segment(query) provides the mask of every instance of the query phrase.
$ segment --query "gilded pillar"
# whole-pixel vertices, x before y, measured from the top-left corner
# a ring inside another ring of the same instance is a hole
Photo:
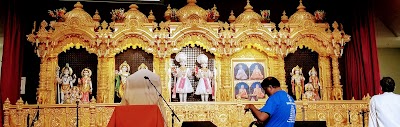
[[[274,67],[274,69],[276,69],[277,70],[276,75],[275,73],[277,79],[280,81],[281,87],[281,88],[287,92],[288,92],[287,86],[288,87],[286,84],[286,78],[285,76],[286,74],[284,66],[285,67],[284,57],[277,56],[279,57],[275,58],[276,60]]]
[[[97,95],[96,97],[97,103],[114,103],[114,96],[115,76],[115,58],[114,56],[112,57],[98,57],[98,65],[97,88]]]
[[[319,75],[321,88],[320,91],[322,100],[330,100],[331,98],[332,83],[331,79],[332,81],[331,74],[332,76],[331,70],[330,61],[329,57],[325,56],[319,56],[318,60],[319,70]]]
[[[218,88],[220,95],[218,96],[220,96],[219,100],[222,101],[232,101],[233,99],[232,95],[232,91],[231,72],[231,64],[230,57],[225,56],[221,56],[223,57],[217,58],[224,64],[221,64],[221,74],[220,72],[221,78],[221,84],[219,88]]]
[[[170,68],[171,70],[170,63],[170,57],[160,58],[161,57],[156,57],[156,55],[154,55],[153,62],[153,67],[155,71],[156,74],[160,76],[161,83],[162,86],[162,90],[160,91],[162,95],[166,100],[167,101],[171,101],[171,92],[170,81],[171,73]]]
[[[25,125],[26,124],[22,124],[25,123],[25,118],[23,114],[23,110],[22,108],[23,104],[23,100],[20,98],[21,99],[17,100],[16,105],[16,110],[17,116],[16,127],[21,127]]]
[[[96,125],[95,126],[96,118],[96,99],[92,98],[89,104],[90,117],[89,119],[90,127],[95,127]]]
[[[39,88],[37,88],[37,103],[40,104],[56,104],[57,100],[57,90],[58,84],[56,80],[56,74],[59,73],[55,71],[58,67],[58,58],[56,57],[45,57],[41,59],[39,78]],[[60,69],[62,68],[61,66]]]
[[[221,91],[218,91],[222,89],[221,80],[221,61],[220,57],[215,57],[214,68],[215,66],[214,70],[214,74],[215,84],[213,84],[213,86],[215,91],[214,95],[215,93],[215,100],[216,102],[221,100],[222,96]]]
[[[10,102],[8,98],[7,98],[3,105],[4,115],[4,119],[3,123],[4,121],[3,126],[6,127],[10,127],[10,120],[9,122],[10,118],[10,114],[9,109],[10,111],[9,107],[10,109]]]
[[[332,98],[335,100],[343,100],[343,94],[342,85],[340,83],[340,73],[339,69],[338,56],[331,56],[332,60],[332,67],[333,83],[333,93]]]

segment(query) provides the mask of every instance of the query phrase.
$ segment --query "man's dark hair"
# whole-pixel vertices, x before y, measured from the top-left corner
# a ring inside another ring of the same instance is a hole
[[[380,84],[382,88],[383,93],[384,92],[393,92],[395,87],[395,81],[390,77],[384,77],[380,80]]]
[[[269,86],[276,87],[280,87],[280,82],[274,77],[268,77],[266,78],[262,81],[261,86],[264,88]]]

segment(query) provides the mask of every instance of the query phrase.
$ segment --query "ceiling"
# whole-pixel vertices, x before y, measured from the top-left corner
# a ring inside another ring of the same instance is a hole
[[[377,44],[378,48],[400,48],[400,0],[376,0],[374,4],[375,8],[374,9],[376,18],[375,21],[376,28]]]

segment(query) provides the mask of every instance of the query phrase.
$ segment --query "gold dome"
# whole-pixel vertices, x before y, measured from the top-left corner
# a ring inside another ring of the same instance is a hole
[[[66,22],[69,21],[73,19],[74,20],[78,20],[78,22],[85,23],[90,23],[94,22],[94,21],[91,15],[89,14],[85,11],[84,12],[83,5],[79,2],[78,2],[74,5],[74,9],[66,13],[64,16]]]
[[[180,9],[176,12],[178,17],[181,22],[184,21],[189,18],[193,16],[196,16],[205,21],[207,20],[207,11],[197,5],[196,4],[197,1],[195,0],[187,0],[187,2],[188,4]]]
[[[131,4],[129,7],[130,9],[126,12],[124,14],[125,18],[125,22],[126,21],[134,19],[138,21],[138,22],[147,23],[148,23],[148,21],[147,16],[143,14],[143,13],[138,10],[139,7],[135,4]]]
[[[261,15],[253,11],[253,8],[250,4],[250,0],[247,0],[247,5],[244,7],[245,11],[236,18],[235,23],[246,23],[254,21],[261,22],[262,17],[261,16]]]
[[[93,15],[93,20],[98,22],[99,20],[100,22],[101,18],[97,9],[96,10],[94,17]]]
[[[298,23],[307,21],[311,21],[315,22],[315,20],[314,15],[313,15],[305,10],[306,7],[302,5],[302,0],[300,0],[300,4],[297,8],[297,12],[295,12],[291,17],[290,15],[289,22],[292,23]]]

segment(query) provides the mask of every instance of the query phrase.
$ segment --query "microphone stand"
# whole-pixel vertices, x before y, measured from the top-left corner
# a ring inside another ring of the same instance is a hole
[[[76,101],[76,105],[77,103],[76,108],[76,115],[77,119],[76,123],[76,127],[79,127],[79,101]]]
[[[362,115],[362,126],[365,127],[365,113],[368,113],[370,111],[366,111],[362,110],[359,114],[360,115]]]
[[[170,106],[165,99],[157,89],[156,87],[147,76],[143,77],[148,80],[149,80],[149,81],[153,87],[154,87],[157,92],[160,98],[161,97],[163,100],[167,105],[171,111],[172,113],[172,127],[174,126],[174,115],[177,119],[179,123],[180,121],[180,120],[177,115],[176,115],[174,111]]]
[[[351,124],[351,119],[350,110],[348,110],[348,118],[350,126],[352,123]]]
[[[30,114],[28,114],[28,127],[34,127],[34,123],[39,119],[39,110],[40,112],[39,107],[38,105],[36,114],[32,121],[30,125],[29,124],[29,118]]]

